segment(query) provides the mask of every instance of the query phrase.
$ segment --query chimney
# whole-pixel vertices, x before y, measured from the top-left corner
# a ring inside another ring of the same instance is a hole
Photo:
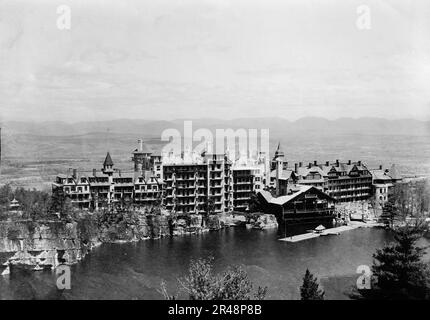
[[[96,174],[96,169],[93,169],[93,175],[95,178]]]
[[[339,161],[340,160],[336,159],[336,166],[339,167]]]
[[[351,160],[348,160],[348,165],[351,165]]]
[[[75,178],[77,177],[77,169],[73,169],[73,176],[72,174],[73,178]]]
[[[121,178],[121,170],[119,168],[118,173]]]
[[[329,161],[326,161],[326,165],[328,168],[329,164]]]
[[[361,166],[362,162],[361,164],[361,160],[358,161],[358,166]]]
[[[277,196],[279,196],[281,195],[280,184],[280,179],[282,172],[283,168],[283,164],[282,161],[278,161],[280,160],[276,161],[276,192]]]
[[[302,162],[299,162],[299,167],[302,167]]]
[[[294,165],[294,171],[297,175],[298,171],[298,165],[296,162]]]
[[[312,163],[310,162],[309,161],[308,167],[311,168],[312,167]]]
[[[143,148],[143,140],[142,139],[138,139],[138,151],[141,152],[142,152]]]
[[[379,165],[379,169],[382,170],[383,166],[381,165],[383,164]]]
[[[314,166],[317,166],[317,162],[318,161],[314,160]]]

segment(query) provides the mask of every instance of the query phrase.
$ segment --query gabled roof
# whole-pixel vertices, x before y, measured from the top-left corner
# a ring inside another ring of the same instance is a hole
[[[310,173],[312,172],[316,172],[320,174],[322,177],[328,175],[318,166],[312,166],[311,168],[305,167],[299,167],[298,170],[298,175],[301,176],[306,176]]]
[[[322,166],[322,169],[325,175],[326,175],[330,174],[328,173],[332,171],[337,172],[336,167],[332,165],[327,166],[323,165],[325,166]]]
[[[329,164],[329,166],[325,165],[321,165],[321,169],[327,176],[330,171],[335,171],[339,173],[342,172],[346,172],[346,174],[349,174],[355,167],[358,171],[362,171],[367,170],[367,168],[365,164],[358,165],[358,163],[356,162],[352,162],[351,164],[345,163],[340,162],[338,166],[335,164]]]
[[[289,195],[285,195],[280,197],[274,198],[271,199],[270,203],[275,204],[282,205],[290,201],[299,195],[306,192],[307,191],[313,187],[311,186],[302,186],[304,187],[300,188],[300,191],[294,193]]]
[[[270,202],[272,199],[273,198],[271,193],[268,191],[266,190],[262,190],[257,193],[257,196],[259,196],[264,199],[267,203],[271,203]]]
[[[109,152],[107,152],[106,159],[105,157],[104,164],[102,165],[107,166],[112,166],[114,165]]]
[[[383,180],[390,181],[393,179],[388,175],[386,174],[384,170],[379,170],[379,169],[377,170],[373,170],[371,171],[373,180]]]
[[[335,201],[335,199],[317,188],[313,186],[298,186],[300,190],[296,192],[289,195],[282,196],[277,198],[272,198],[271,202],[270,203],[278,205],[283,205],[289,202],[294,199],[300,195],[312,190],[318,193],[324,197],[329,199],[333,201]]]
[[[112,174],[113,178],[126,178],[130,179],[131,177],[133,180],[134,176],[134,172],[121,172],[117,171]]]
[[[153,183],[154,184],[162,184],[164,183],[162,178],[160,177],[158,177],[151,172],[147,171],[144,171],[141,175],[139,172],[136,176],[135,174],[135,183],[138,184],[150,184],[152,181]],[[139,179],[143,179],[143,181],[139,183]]]
[[[281,180],[285,180],[290,179],[292,175],[296,175],[295,174],[293,170],[283,170],[280,177]],[[270,174],[271,179],[272,178],[276,178],[276,170],[272,170]]]

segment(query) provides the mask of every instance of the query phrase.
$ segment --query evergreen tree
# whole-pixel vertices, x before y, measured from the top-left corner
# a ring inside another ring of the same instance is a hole
[[[353,295],[353,298],[364,299],[388,299],[392,300],[419,299],[430,299],[430,273],[428,264],[422,261],[425,252],[425,248],[417,246],[416,243],[424,233],[425,229],[419,225],[417,226],[408,226],[396,228],[394,238],[396,242],[376,251],[373,256],[375,260],[372,267],[373,277],[372,285],[371,289],[363,290],[357,290],[358,294]]]
[[[304,277],[302,286],[300,288],[301,296],[301,300],[324,300],[324,296],[325,292],[319,288],[319,285],[317,281],[317,278],[312,275],[308,269],[307,269]]]
[[[263,211],[263,206],[257,195],[254,193],[252,193],[248,205],[249,210],[251,213],[254,212],[259,212]]]
[[[393,199],[394,198],[390,198],[384,205],[383,208],[383,212],[381,218],[383,218],[389,226],[389,227],[393,228],[395,218],[398,213],[398,211]]]

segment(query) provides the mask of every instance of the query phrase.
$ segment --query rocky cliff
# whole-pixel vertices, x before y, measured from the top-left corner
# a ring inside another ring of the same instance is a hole
[[[17,221],[6,221],[0,222],[0,263],[1,267],[0,272],[5,273],[9,272],[9,267],[19,266],[29,268],[41,269],[46,268],[53,268],[60,263],[73,264],[79,261],[98,243],[97,230],[95,225],[88,224],[88,221],[77,222],[51,221],[48,220],[35,222],[30,220],[19,220]]]
[[[178,219],[166,214],[155,215],[138,212],[134,212],[123,215],[116,213],[103,216],[89,215],[76,221],[70,222],[58,220],[43,220],[35,222],[31,220],[0,221],[0,273],[6,274],[10,272],[11,268],[17,267],[36,270],[41,270],[47,268],[54,268],[59,264],[74,264],[78,262],[98,244],[110,242],[128,242],[194,233],[199,233],[210,229],[215,230],[220,229],[224,224],[221,217],[215,215],[208,217],[207,221],[202,221],[202,215],[191,215],[185,219]]]
[[[127,242],[143,240],[152,238],[154,239],[171,235],[171,228],[173,227],[169,217],[165,215],[142,215],[137,216],[135,220],[127,222],[122,221],[118,223],[104,222],[99,224],[99,238],[101,242]]]

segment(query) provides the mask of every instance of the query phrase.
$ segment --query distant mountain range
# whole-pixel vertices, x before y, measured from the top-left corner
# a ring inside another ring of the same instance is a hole
[[[316,117],[307,117],[292,121],[281,118],[241,118],[230,120],[225,120],[213,118],[199,119],[193,119],[193,129],[206,128],[211,130],[232,128],[233,129],[243,128],[248,129],[252,128],[259,129],[266,128],[270,129],[270,134],[272,138],[288,135],[300,135],[304,134],[315,135],[361,134],[366,135],[414,135],[425,136],[430,135],[430,121],[422,121],[410,119],[390,120],[379,118],[341,118],[334,120]],[[72,123],[60,122],[29,122],[11,121],[2,123],[3,130],[9,134],[27,134],[45,136],[61,136],[82,135],[92,133],[104,133],[133,134],[140,137],[159,137],[162,131],[169,128],[175,128],[182,132],[184,119],[178,119],[170,121],[156,120],[147,120],[119,119],[108,121],[93,121]]]
[[[110,121],[69,123],[61,122],[34,123],[30,122],[7,122],[2,124],[1,166],[1,181],[11,181],[16,186],[34,187],[40,189],[45,187],[50,188],[50,183],[56,174],[66,172],[71,168],[82,170],[90,170],[100,168],[108,150],[116,167],[132,171],[131,153],[137,146],[137,140],[143,138],[147,147],[153,151],[159,151],[168,142],[160,140],[163,129],[174,128],[183,133],[184,119],[170,121],[136,120],[121,119]],[[356,119],[346,118],[334,120],[307,117],[294,121],[278,118],[243,118],[231,120],[209,119],[193,119],[193,129],[206,128],[211,130],[232,128],[259,129],[266,128],[270,129],[269,143],[272,156],[279,142],[285,154],[285,159],[291,164],[301,161],[305,163],[316,160],[320,162],[339,160],[362,160],[371,168],[375,168],[382,164],[385,168],[395,163],[402,174],[409,175],[430,175],[430,122],[413,120],[389,120],[373,118],[364,118]]]

